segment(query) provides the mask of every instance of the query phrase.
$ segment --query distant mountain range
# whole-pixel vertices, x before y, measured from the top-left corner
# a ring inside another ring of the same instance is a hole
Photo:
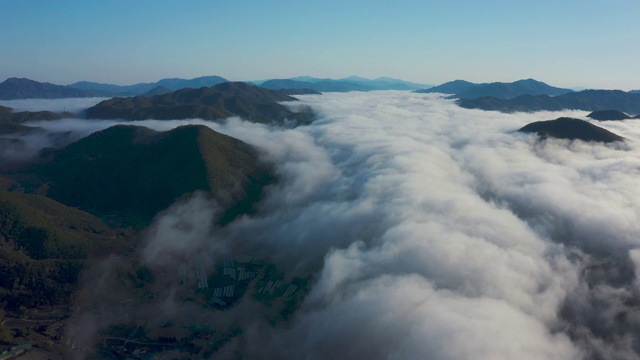
[[[578,92],[573,92],[557,96],[539,95],[522,95],[512,99],[501,99],[493,97],[484,97],[473,99],[462,99],[458,100],[458,104],[462,107],[466,108],[486,110],[494,110],[504,112],[527,112],[547,110],[548,111],[556,111],[568,109],[590,111],[614,109],[631,114],[640,114],[640,94],[626,92],[618,90],[586,90]]]
[[[191,79],[180,79],[176,78],[164,79],[154,83],[142,83],[124,86],[83,81],[72,84],[67,86],[59,85],[22,78],[9,78],[0,84],[0,100],[26,99],[33,98],[51,99],[93,97],[132,96],[146,94],[147,96],[165,93],[185,88],[197,88],[213,86],[228,80],[218,76],[207,76]]]
[[[312,89],[321,92],[337,92],[360,91],[387,90],[416,90],[424,87],[424,85],[387,77],[382,77],[374,79],[368,79],[356,76],[352,76],[340,79],[323,79],[305,76],[286,79],[273,79],[255,83],[263,87],[274,90],[289,89]]]
[[[418,93],[437,93],[452,94],[451,98],[468,99],[490,96],[500,99],[512,99],[521,95],[548,95],[555,96],[571,92],[574,90],[554,87],[533,79],[520,80],[510,83],[474,83],[462,80],[456,80],[436,86],[426,85],[388,77],[369,79],[357,76],[351,76],[339,79],[319,78],[308,76],[300,76],[284,79],[273,79],[249,82],[271,90],[286,90],[288,94],[311,94],[317,92],[335,92],[389,90],[412,90]],[[0,84],[0,100],[39,98],[56,99],[56,98],[146,96],[159,95],[186,88],[210,87],[230,80],[215,75],[199,77],[191,79],[167,78],[155,82],[126,85],[119,85],[85,81],[77,82],[66,86],[34,81],[29,79],[9,78]],[[633,90],[628,93],[640,93],[640,90]]]
[[[0,84],[0,100],[9,100],[34,98],[51,99],[92,97],[105,96],[104,92],[92,90],[82,90],[70,87],[43,82],[39,82],[23,78],[9,78]]]
[[[477,84],[463,80],[456,80],[447,82],[440,85],[429,88],[415,90],[414,92],[419,93],[436,93],[451,94],[455,94],[469,90],[474,87],[478,86],[480,84]]]
[[[98,119],[116,119],[135,120],[154,119],[161,120],[195,118],[199,118],[207,120],[216,120],[234,116],[238,116],[248,121],[261,123],[282,125],[289,121],[293,123],[310,123],[313,119],[313,115],[310,111],[294,112],[278,102],[298,100],[280,92],[240,82],[225,82],[212,87],[195,89],[188,88],[162,95],[148,97],[142,96],[106,100],[86,110],[86,117]]]
[[[368,91],[373,89],[363,84],[334,81],[322,81],[313,83],[288,79],[273,79],[260,84],[261,87],[272,90],[293,89],[310,89],[321,92],[337,92],[360,91]]]
[[[158,94],[158,87],[162,91],[168,90],[173,91],[186,88],[193,88],[210,87],[228,81],[228,80],[219,76],[205,76],[192,79],[168,78],[151,83],[139,83],[131,85],[116,85],[85,81],[77,82],[67,86],[85,91],[99,91],[103,93],[108,93],[114,96],[129,96],[140,95],[148,93]]]
[[[501,99],[510,99],[515,98],[521,95],[548,95],[555,96],[573,92],[573,90],[554,87],[542,82],[532,79],[526,79],[508,83],[504,83],[500,82],[476,84],[462,80],[458,80],[446,83],[432,88],[417,90],[414,92],[421,93],[437,93],[454,94],[449,98],[466,99],[471,99],[489,96]]]
[[[146,96],[148,97],[158,95],[163,95],[175,91],[164,86],[158,86],[140,95],[142,96]]]
[[[6,100],[36,98],[56,99],[63,98],[134,96],[153,96],[187,88],[195,89],[214,86],[229,80],[219,76],[204,76],[191,79],[170,78],[162,79],[156,82],[127,85],[119,85],[85,81],[76,82],[67,86],[35,81],[30,79],[10,78],[0,84],[0,100]],[[373,80],[354,76],[336,80],[332,79],[322,79],[304,76],[288,79],[277,79],[258,82],[253,83],[272,90],[295,89],[308,89],[306,93],[313,93],[310,91],[327,92],[365,91],[378,90],[413,90],[425,87],[425,85],[387,77],[381,77]]]
[[[562,117],[555,120],[533,122],[527,125],[517,131],[528,133],[535,133],[544,138],[548,137],[573,140],[577,140],[601,142],[607,143],[624,140],[625,139],[607,130],[592,124],[586,121],[578,119]]]

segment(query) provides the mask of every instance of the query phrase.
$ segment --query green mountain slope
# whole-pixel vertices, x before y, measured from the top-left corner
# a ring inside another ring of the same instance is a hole
[[[204,126],[183,126],[167,132],[156,132],[145,127],[118,125],[93,134],[70,145],[63,149],[51,152],[47,162],[33,165],[21,171],[17,176],[27,190],[44,194],[62,203],[79,208],[98,216],[121,221],[127,225],[143,225],[149,223],[154,216],[184,195],[200,190],[213,194],[227,211],[220,221],[230,221],[236,213],[250,211],[251,205],[260,195],[262,186],[270,181],[267,169],[259,163],[256,151],[250,146],[236,139],[218,133]]]
[[[39,195],[18,194],[0,190],[0,304],[6,308],[16,308],[20,305],[30,307],[45,305],[68,304],[71,295],[75,290],[79,274],[87,259],[97,255],[116,251],[124,245],[124,240],[114,231],[97,218],[83,211],[66,206],[55,201]]]

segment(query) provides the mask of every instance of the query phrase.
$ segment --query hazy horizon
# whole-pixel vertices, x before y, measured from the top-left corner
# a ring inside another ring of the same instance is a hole
[[[219,76],[229,81],[233,82],[237,81],[251,83],[255,82],[258,83],[265,81],[276,79],[293,79],[301,77],[310,77],[318,79],[339,80],[349,81],[348,77],[360,77],[369,80],[375,80],[379,78],[391,78],[397,80],[423,85],[427,88],[434,87],[446,83],[459,80],[470,81],[466,79],[454,79],[448,80],[442,83],[422,83],[414,81],[410,79],[395,78],[383,75],[369,78],[353,74],[351,75],[339,78],[331,78],[306,75],[298,75],[285,78],[244,79],[241,80],[228,78],[219,74],[208,74],[192,77],[194,78],[179,78],[182,79],[189,80],[202,77],[215,76]],[[174,79],[178,77],[166,77],[150,81],[140,82],[117,83],[109,82],[104,82],[85,80],[81,80],[73,83],[65,84],[53,84],[56,85],[72,85],[76,83],[84,81],[89,82],[106,84],[110,85],[125,86],[134,85],[142,83],[153,83],[165,79]],[[568,86],[566,88],[578,91],[594,89],[613,90],[621,90],[625,91],[640,90],[640,86],[636,88],[620,89],[622,88],[602,88],[578,86]],[[502,81],[477,82],[477,84],[488,83],[509,83],[532,78],[523,77],[517,79]],[[533,79],[553,86],[557,86],[554,83],[538,79]],[[27,79],[41,82],[45,82],[37,79],[27,78]],[[1,82],[10,78],[18,78],[13,76],[0,81]]]

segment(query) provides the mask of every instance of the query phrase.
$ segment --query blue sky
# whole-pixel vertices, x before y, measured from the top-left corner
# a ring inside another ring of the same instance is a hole
[[[273,0],[185,1],[147,0],[125,1],[8,1],[0,1],[0,81],[15,76],[62,84],[83,80],[123,84],[152,81],[167,77],[191,78],[206,75],[219,75],[232,80],[252,80],[306,75],[337,78],[352,75],[368,77],[389,76],[424,83],[436,84],[455,79],[463,79],[476,82],[511,81],[531,77],[558,86],[633,89],[640,89],[640,0],[540,0],[358,1],[283,1]]]

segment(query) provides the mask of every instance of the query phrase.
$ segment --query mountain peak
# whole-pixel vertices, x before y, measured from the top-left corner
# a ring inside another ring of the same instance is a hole
[[[90,94],[78,89],[60,85],[56,85],[44,82],[40,82],[25,78],[9,78],[0,84],[0,99],[5,100],[36,98],[44,98],[51,99],[58,98],[87,97],[94,96],[94,94]]]
[[[609,131],[583,120],[572,118],[562,117],[554,120],[540,121],[531,123],[519,129],[520,132],[531,133],[535,133],[544,138],[549,137],[563,139],[602,142],[607,143],[624,140],[625,139]]]
[[[543,82],[539,81],[532,78],[526,78],[528,79],[524,79],[518,80],[513,82],[513,84],[543,84],[547,85]]]
[[[141,96],[126,98],[115,98],[104,101],[90,108],[86,112],[87,118],[141,120],[149,119],[166,120],[175,119],[198,118],[206,120],[220,120],[234,116],[238,116],[248,121],[270,124],[283,124],[289,121],[304,123],[312,121],[312,115],[308,112],[294,112],[279,102],[296,100],[295,98],[276,91],[240,82],[224,82],[211,87],[193,88],[187,88],[166,94],[149,97]]]
[[[117,125],[92,134],[62,149],[53,151],[51,158],[45,163],[37,164],[24,171],[40,174],[44,177],[32,187],[48,184],[42,190],[50,197],[68,205],[81,208],[92,214],[121,217],[126,224],[147,223],[159,212],[171,205],[178,198],[196,191],[204,191],[217,198],[220,204],[233,211],[222,216],[233,216],[243,209],[235,209],[234,202],[255,201],[257,193],[270,177],[259,160],[255,149],[242,141],[219,133],[203,125],[184,125],[168,131],[158,132],[145,127],[130,125]],[[236,189],[231,193],[225,192],[230,189]]]
[[[414,92],[419,93],[433,93],[456,94],[468,90],[472,88],[478,84],[473,83],[463,80],[457,79],[459,80],[450,81],[437,86],[425,89],[417,90]]]
[[[591,113],[586,116],[592,119],[604,121],[611,120],[620,120],[631,119],[632,117],[623,112],[616,110],[598,110]]]

